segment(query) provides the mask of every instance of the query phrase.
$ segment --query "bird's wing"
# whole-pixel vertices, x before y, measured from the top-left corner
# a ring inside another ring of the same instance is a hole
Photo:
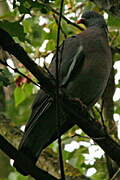
[[[75,35],[71,37],[66,39],[61,46],[60,46],[58,55],[59,59],[59,73],[60,83],[60,87],[66,86],[70,80],[73,80],[77,74],[78,70],[80,73],[80,70],[82,67],[84,61],[85,55],[83,49],[83,47],[81,39],[81,35]],[[55,71],[56,65],[55,67],[56,58],[56,54],[53,58],[52,62],[50,66],[50,71],[55,77]]]
[[[55,140],[57,139],[58,135],[58,129],[55,114],[55,103],[51,101],[48,100],[50,99],[44,99],[44,101],[40,104],[37,103],[36,108],[34,107],[30,118],[26,127],[26,129],[21,142],[19,146],[19,150],[20,149],[32,159],[34,163],[38,158],[40,153],[46,146],[47,146]],[[74,123],[70,120],[69,120],[67,116],[61,108],[60,110],[60,115],[61,123],[60,134],[62,134],[64,133],[74,125]]]
[[[60,86],[62,87],[66,85],[71,80],[76,76],[78,69],[80,72],[80,68],[82,68],[82,63],[83,65],[85,55],[84,55],[82,43],[81,42],[77,40],[79,35],[75,35],[65,40],[59,49],[59,68],[60,82]],[[32,122],[34,121],[34,124],[36,120],[39,119],[42,114],[48,109],[51,104],[51,102],[52,98],[42,90],[40,90],[37,95],[33,104],[32,109],[32,113],[30,118],[28,122],[27,123],[25,130],[27,130]],[[55,70],[56,66],[55,64],[56,58],[56,54],[53,58],[51,65],[50,63],[50,68],[49,68],[52,75],[55,77]]]
[[[48,109],[51,104],[51,100],[50,96],[46,94],[43,90],[39,90],[39,91],[36,97],[32,106],[32,112],[30,117],[26,125],[25,130],[26,132],[34,121],[34,124],[38,118],[39,119],[40,116]]]
[[[58,131],[55,114],[55,103],[52,98],[48,95],[42,90],[40,90],[34,102],[31,115],[29,120],[26,126],[24,135],[20,144],[19,148],[23,150],[25,153],[30,154],[30,158],[31,156],[35,162],[37,159],[42,149],[44,148],[55,140],[58,136],[57,130]],[[66,39],[59,49],[59,66],[60,80],[61,86],[65,86],[71,78],[74,78],[78,68],[78,66],[77,68],[78,64],[80,69],[80,64],[82,65],[84,57],[83,54],[83,50],[80,42],[78,41],[77,36],[74,36],[71,38]],[[70,119],[61,108],[60,111],[60,116],[61,124],[60,133],[62,134],[64,133],[74,125],[74,123]],[[56,54],[53,59],[49,69],[51,73],[55,76],[55,67]]]
[[[72,62],[69,67],[68,71],[66,75],[62,80],[61,84],[59,85],[64,86],[67,84],[68,84],[69,81],[72,80],[77,72],[78,68],[78,65],[80,68],[84,59],[83,47],[81,46],[80,45],[75,55],[72,59]]]

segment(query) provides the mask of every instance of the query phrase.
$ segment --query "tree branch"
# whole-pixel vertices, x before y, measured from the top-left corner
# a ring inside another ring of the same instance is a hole
[[[44,171],[40,169],[36,166],[35,166],[31,160],[26,157],[28,156],[26,156],[20,151],[19,151],[13,146],[3,137],[0,134],[0,147],[2,150],[3,151],[12,159],[18,161],[21,165],[21,166],[25,171],[29,172],[29,174],[37,180],[47,180],[45,179],[53,180],[57,180],[56,178]]]
[[[56,75],[56,86],[55,90],[56,94],[55,103],[55,113],[57,124],[56,123],[57,127],[58,139],[58,143],[59,159],[60,165],[61,179],[64,180],[65,180],[64,165],[62,153],[61,139],[60,128],[60,117],[59,119],[60,115],[60,100],[59,96],[60,92],[59,85],[59,55],[58,57],[59,53],[59,47],[60,37],[61,25],[61,21],[63,8],[64,0],[61,0],[60,9],[60,13],[58,21],[57,37],[56,46],[56,60],[55,64],[56,68],[55,67],[56,71],[55,73]]]
[[[85,29],[81,27],[77,24],[73,22],[68,19],[62,14],[62,16],[61,16],[63,20],[64,20],[68,23],[66,24],[69,24],[75,27],[81,31],[82,31]],[[51,7],[49,3],[45,3],[41,0],[39,0],[41,3],[43,5],[54,13],[59,16],[60,15],[60,11],[59,13],[58,11]]]
[[[31,59],[20,45],[16,43],[15,42],[12,38],[7,32],[0,28],[0,44],[3,49],[4,50],[8,52],[8,53],[13,55],[23,64],[24,64],[25,67],[36,77],[40,84],[43,89],[48,92],[48,93],[53,95],[52,92],[53,92],[52,89],[54,88],[54,84],[55,82],[51,80],[50,79],[48,74],[39,66]],[[44,88],[47,86],[47,89]],[[49,89],[48,91],[46,90]]]
[[[65,98],[63,101],[62,105],[65,111],[71,115],[71,119],[69,120],[73,120],[82,130],[98,144],[104,151],[107,155],[111,157],[112,161],[113,159],[120,167],[120,145],[114,140],[110,137],[103,127],[99,122],[92,118],[86,110],[81,109],[81,106],[78,104],[76,104],[70,100]]]
[[[71,114],[71,119],[69,120],[74,120],[75,123],[89,136],[112,158],[120,167],[120,145],[111,138],[104,130],[104,129],[100,123],[91,118],[89,114],[86,110],[82,110],[80,104],[79,105],[74,103],[70,100],[64,96],[63,95],[63,100],[61,97],[61,103],[64,109],[67,113]],[[49,77],[45,76],[44,75],[43,70],[36,65],[28,56],[27,54],[20,45],[16,44],[10,36],[9,34],[4,31],[0,29],[0,44],[4,50],[8,51],[11,55],[12,54],[32,72],[35,77],[37,77],[40,82],[44,87],[48,93],[54,95],[54,86],[49,79]],[[80,116],[81,113],[81,118]],[[32,66],[31,64],[32,62]]]
[[[59,164],[58,159],[56,153],[52,151],[52,149],[48,147],[49,148],[45,148],[45,150],[43,150],[37,162],[37,166],[40,168],[41,168],[57,178],[60,178],[59,168]],[[1,112],[0,117],[0,134],[6,138],[11,144],[17,148],[18,147],[20,142],[23,135],[23,132],[17,127],[12,124],[11,125],[11,120],[6,118],[6,116],[4,116]],[[82,176],[78,169],[73,167],[68,163],[65,162],[65,170],[66,180],[77,180],[75,179],[84,180],[89,180],[91,179],[87,177],[83,175]]]

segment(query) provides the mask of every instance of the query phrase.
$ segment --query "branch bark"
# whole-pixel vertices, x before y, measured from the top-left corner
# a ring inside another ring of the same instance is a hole
[[[113,97],[115,90],[114,72],[114,71],[113,67],[112,69],[108,83],[107,87],[103,95],[103,110],[104,120],[107,127],[107,129],[109,133],[110,134],[116,139],[118,139],[117,133],[118,135],[117,128],[117,127],[113,117],[114,112],[114,108]],[[112,179],[114,177],[115,180],[119,180],[120,179],[120,175],[119,168],[115,162],[114,161],[113,162],[111,158],[106,155],[107,169],[108,167],[109,178]]]
[[[41,168],[51,174],[57,178],[60,178],[59,167],[59,163],[58,159],[56,155],[52,150],[52,149],[48,147],[49,148],[45,148],[41,154],[37,162],[37,166],[40,168]],[[12,125],[10,120],[6,118],[3,114],[0,114],[0,134],[6,138],[14,147],[18,148],[20,142],[22,137],[23,133],[18,127]],[[75,179],[82,180],[89,180],[91,179],[85,176],[80,174],[79,170],[71,166],[70,164],[66,163],[65,164],[65,170],[66,180],[77,180]],[[74,171],[74,176],[73,174]]]
[[[26,156],[20,151],[19,151],[7,141],[4,137],[0,135],[0,146],[1,150],[7,154],[10,158],[19,162],[22,168],[22,170],[24,170],[28,172],[29,172],[29,174],[37,180],[43,180],[48,179],[53,180],[57,180],[57,179],[43,170],[38,168],[38,167],[35,166],[31,160],[26,157],[28,156]]]
[[[42,88],[46,91],[51,94],[53,92],[52,90],[54,87],[55,82],[51,80],[51,82],[49,76],[40,66],[39,66],[31,59],[20,45],[16,43],[15,42],[12,38],[7,32],[0,28],[0,44],[3,49],[4,50],[16,57],[22,64],[24,64],[25,67],[36,77],[40,84]],[[48,91],[46,90],[49,89]],[[45,88],[46,87],[48,88]]]
[[[76,124],[89,136],[112,158],[120,167],[120,145],[108,135],[108,133],[104,131],[104,129],[101,124],[92,119],[87,111],[82,109],[81,108],[80,103],[79,105],[74,103],[67,98],[63,96],[63,101],[61,102],[64,109],[67,113],[71,114],[72,117],[71,120],[73,119]],[[54,95],[54,88],[55,88],[48,76],[44,75],[43,70],[36,65],[28,56],[27,54],[20,45],[16,44],[9,34],[4,31],[5,30],[0,29],[0,44],[3,49],[3,50],[8,51],[8,53],[12,54],[22,63],[23,63],[28,70],[32,72],[35,77],[38,78],[38,79],[42,85],[46,90],[49,94]],[[81,113],[81,118],[80,116]]]

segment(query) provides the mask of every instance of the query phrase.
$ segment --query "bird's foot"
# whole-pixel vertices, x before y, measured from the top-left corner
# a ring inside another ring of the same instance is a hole
[[[78,98],[72,98],[71,100],[74,102],[79,103],[82,109],[83,110],[87,109],[87,105],[86,105]]]

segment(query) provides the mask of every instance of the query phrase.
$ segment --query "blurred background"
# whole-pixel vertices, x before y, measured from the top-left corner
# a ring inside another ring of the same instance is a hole
[[[60,0],[0,0],[0,27],[7,31],[13,37],[16,42],[20,44],[34,61],[43,68],[46,66],[48,67],[56,48],[56,36],[58,25],[58,13],[60,5]],[[113,58],[113,68],[108,86],[102,98],[94,107],[92,111],[96,120],[102,123],[101,120],[101,113],[103,108],[103,114],[104,122],[110,135],[117,141],[119,142],[120,136],[120,63],[120,14],[119,10],[120,4],[117,0],[112,1],[100,0],[102,1],[92,0],[64,0],[63,14],[67,19],[74,23],[79,19],[83,11],[88,10],[94,10],[103,15],[107,23],[109,32],[109,42],[111,47]],[[65,174],[67,180],[101,180],[114,179],[116,180],[120,179],[119,169],[115,163],[104,153],[102,149],[93,142],[78,126],[75,126],[62,136],[63,157],[65,164]],[[34,85],[27,79],[16,73],[11,68],[0,65],[0,133],[12,144],[17,148],[23,133],[26,122],[29,117],[33,100],[39,88]],[[55,142],[43,151],[37,163],[37,165],[58,178],[59,176],[58,147],[57,141]],[[18,173],[13,166],[13,160],[11,160],[0,150],[0,180],[32,180],[32,177],[25,177]],[[35,77],[13,56],[12,56],[0,49],[0,59],[7,59],[8,64],[12,67],[17,69],[21,72],[25,74],[33,80],[36,81]],[[60,40],[61,42],[67,37],[80,33],[79,29],[72,25],[68,24],[66,20],[62,19]],[[106,101],[102,107],[102,100]],[[113,179],[109,178],[111,177],[112,172]]]

